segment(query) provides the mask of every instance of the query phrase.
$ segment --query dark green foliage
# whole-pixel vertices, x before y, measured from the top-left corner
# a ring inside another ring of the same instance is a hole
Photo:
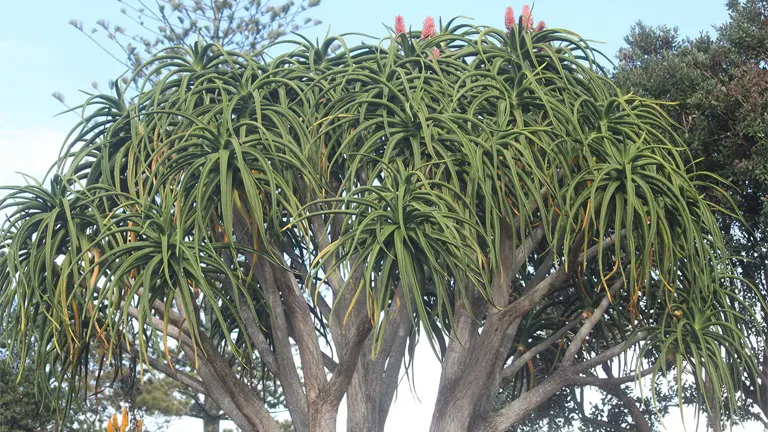
[[[151,379],[146,380],[140,384],[140,391],[136,397],[135,402],[139,407],[144,407],[148,411],[167,416],[177,416],[185,414],[189,408],[191,401],[177,398],[174,393],[179,391],[180,385],[176,382],[166,377]]]
[[[35,389],[35,375],[33,370],[27,370],[19,377],[18,368],[13,367],[4,356],[0,355],[0,432],[32,432],[52,430],[55,423],[55,415],[50,405],[40,403],[36,396]]]
[[[716,38],[706,35],[693,39],[681,39],[675,29],[664,27],[653,29],[639,22],[626,39],[629,46],[619,53],[620,63],[614,77],[617,85],[630,91],[653,98],[676,103],[666,106],[666,110],[685,130],[683,138],[700,166],[719,175],[734,186],[729,192],[736,201],[749,227],[757,228],[766,224],[768,213],[765,197],[768,190],[768,138],[766,131],[766,121],[768,117],[768,71],[764,70],[765,47],[755,46],[752,41],[768,37],[768,28],[763,22],[768,16],[753,17],[754,7],[732,3],[732,20],[721,27]],[[742,232],[747,237],[752,233]]]
[[[748,258],[739,264],[739,275],[768,293],[768,244],[765,239],[768,234],[768,68],[768,2],[761,0],[732,1],[728,1],[729,21],[717,28],[715,35],[703,34],[695,38],[682,38],[675,28],[664,26],[653,28],[639,22],[625,39],[627,46],[618,53],[620,62],[613,79],[619,87],[643,96],[672,103],[665,106],[665,110],[682,128],[682,138],[699,166],[720,176],[725,182],[717,183],[738,206],[742,219],[720,215],[719,222],[731,254]],[[763,378],[757,382],[745,377],[748,385],[743,395],[768,415],[768,382]],[[741,295],[746,302],[759,304],[751,289],[745,289]],[[765,316],[751,323],[752,333],[758,334],[765,322]],[[758,354],[763,375],[768,371],[768,357],[764,354]],[[757,353],[765,353],[764,344],[759,336],[754,339],[759,347]]]

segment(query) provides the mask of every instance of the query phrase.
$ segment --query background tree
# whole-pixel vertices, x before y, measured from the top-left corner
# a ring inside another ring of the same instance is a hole
[[[682,127],[682,138],[699,166],[718,175],[726,181],[719,184],[738,206],[742,219],[720,214],[718,220],[731,254],[747,257],[738,266],[739,274],[766,293],[768,289],[768,247],[768,141],[768,72],[765,61],[768,51],[768,2],[756,0],[732,1],[727,4],[730,20],[715,29],[715,36],[704,33],[695,38],[682,38],[675,27],[651,27],[638,22],[625,39],[627,46],[619,51],[619,64],[613,79],[619,87],[649,98],[674,103],[664,105],[664,110]],[[761,370],[758,381],[747,378],[747,387],[743,395],[757,410],[746,418],[765,422],[768,418],[768,355],[762,340],[756,339],[759,345],[758,358]],[[750,289],[744,289],[743,298],[754,305],[757,301]],[[757,328],[763,327],[768,320],[764,314],[753,325]]]
[[[38,403],[33,359],[28,359],[25,371],[20,374],[19,353],[7,349],[6,344],[0,343],[0,388],[2,392],[0,399],[0,407],[3,413],[0,417],[0,431],[29,431],[60,430],[64,432],[102,432],[109,417],[122,406],[129,406],[131,414],[135,417],[153,420],[150,425],[143,427],[145,432],[161,431],[167,428],[169,416],[177,416],[185,413],[191,403],[190,399],[178,398],[176,394],[179,386],[173,384],[172,380],[162,377],[158,380],[137,381],[133,375],[117,374],[109,377],[110,370],[104,375],[93,369],[88,374],[88,381],[90,385],[85,388],[87,395],[80,398],[75,397],[71,402],[68,416],[57,416],[57,408],[55,403]],[[94,363],[98,365],[98,356],[93,356]]]
[[[174,47],[191,49],[198,40],[219,44],[228,49],[241,52],[254,52],[290,33],[321,24],[320,20],[305,15],[308,10],[319,5],[321,0],[280,1],[240,0],[117,0],[122,6],[120,10],[127,22],[115,24],[102,18],[88,29],[81,20],[71,19],[70,23],[134,74],[135,83],[143,77],[145,70],[141,67],[147,56],[167,48],[174,52]]]
[[[52,430],[55,423],[55,413],[50,405],[39,403],[35,393],[35,379],[33,371],[29,370],[19,377],[18,368],[14,368],[3,355],[0,355],[0,432],[16,432],[45,431]]]
[[[517,21],[508,9],[504,30],[427,19],[421,31],[408,32],[401,17],[388,38],[331,52],[335,37],[317,46],[305,40],[295,42],[295,50],[268,61],[208,43],[148,60],[138,94],[129,99],[119,84],[114,95],[95,95],[82,105],[86,116],[76,125],[47,183],[13,187],[0,204],[11,212],[0,237],[8,252],[0,261],[0,308],[4,319],[19,323],[8,336],[24,359],[34,340],[36,369],[57,371],[58,387],[73,393],[83,386],[91,348],[101,346],[108,355],[106,365],[148,366],[211,398],[242,430],[279,431],[255,383],[270,375],[279,381],[296,431],[334,432],[339,403],[347,395],[349,431],[382,431],[403,364],[421,335],[433,345],[443,364],[431,430],[502,432],[521,424],[534,410],[565,389],[593,386],[614,388],[645,376],[691,380],[708,411],[733,417],[744,375],[756,374],[749,321],[756,311],[740,305],[716,213],[728,210],[699,194],[709,176],[685,162],[684,148],[657,104],[612,87],[587,43],[574,34],[534,24],[527,6]],[[59,396],[41,376],[38,389],[51,399]],[[182,354],[190,371],[171,368]]]

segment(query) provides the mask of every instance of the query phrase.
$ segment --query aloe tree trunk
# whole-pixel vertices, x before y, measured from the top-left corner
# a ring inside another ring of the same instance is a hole
[[[391,405],[400,380],[400,373],[403,369],[402,363],[406,353],[408,339],[413,328],[412,322],[406,315],[404,309],[399,309],[390,325],[393,329],[382,351],[373,359],[371,353],[373,338],[369,336],[364,344],[357,368],[347,393],[347,432],[365,431],[383,432]]]

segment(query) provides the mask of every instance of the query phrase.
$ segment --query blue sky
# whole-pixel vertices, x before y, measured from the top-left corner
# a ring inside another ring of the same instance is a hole
[[[72,115],[53,117],[64,107],[50,95],[55,91],[62,92],[69,104],[75,105],[85,98],[78,90],[92,91],[91,82],[98,81],[105,90],[107,81],[121,74],[124,68],[68,23],[71,18],[81,19],[87,29],[99,18],[131,28],[125,17],[120,14],[120,3],[115,0],[48,0],[22,1],[0,0],[0,173],[0,184],[17,183],[22,180],[14,171],[40,176],[54,160],[65,135],[77,119]],[[682,34],[692,36],[726,20],[725,0],[650,0],[642,1],[620,0],[538,0],[534,7],[534,20],[544,19],[549,27],[569,28],[588,39],[605,42],[597,47],[612,58],[632,23],[638,20],[654,25],[673,24],[678,26]],[[324,36],[330,26],[330,33],[361,32],[379,36],[386,34],[382,24],[391,25],[395,15],[402,14],[408,25],[418,29],[426,16],[449,18],[460,15],[472,17],[477,24],[502,27],[505,6],[513,6],[518,15],[523,4],[506,0],[392,0],[386,1],[322,0],[321,5],[311,11],[311,16],[322,20],[324,24],[305,33],[312,39]],[[417,388],[421,403],[416,403],[409,392],[407,383],[401,386],[400,395],[392,410],[387,431],[412,431],[427,430],[436,391],[439,367],[428,347],[417,354]],[[667,430],[678,430],[679,419],[667,418]],[[177,425],[177,430],[188,430],[187,425]],[[690,417],[687,421],[690,431],[692,423]]]
[[[75,104],[83,100],[81,89],[91,91],[91,81],[98,81],[104,89],[106,82],[123,72],[123,67],[69,24],[71,18],[82,20],[87,28],[100,18],[132,28],[120,11],[121,4],[115,0],[56,0],[16,1],[2,0],[3,11],[0,15],[0,129],[50,129],[62,132],[72,125],[72,118],[52,118],[63,107],[49,95],[54,91],[64,92],[68,103]],[[606,42],[599,48],[611,57],[617,50],[631,24],[639,19],[650,24],[675,23],[684,34],[694,35],[726,19],[725,0],[655,0],[639,1],[617,0],[540,0],[534,4],[534,19],[544,19],[550,27],[564,27],[579,33],[586,38]],[[510,4],[508,0],[399,0],[379,1],[323,0],[320,6],[312,10],[312,16],[323,20],[323,25],[307,32],[312,38],[324,36],[329,26],[332,34],[357,31],[375,35],[384,35],[383,23],[390,24],[396,14],[402,14],[409,25],[419,28],[426,15],[449,17],[461,15],[472,17],[479,24],[502,26],[505,6],[512,5],[519,14],[522,4]]]

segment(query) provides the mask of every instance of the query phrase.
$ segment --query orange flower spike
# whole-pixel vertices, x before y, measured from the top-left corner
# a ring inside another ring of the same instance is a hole
[[[137,422],[137,432],[142,432],[143,423],[141,419],[140,418]]]
[[[129,416],[127,408],[124,408],[122,414],[122,423],[120,427],[120,432],[126,432],[127,428],[129,424]]]
[[[108,421],[107,426],[107,432],[114,432],[113,427],[112,420],[111,417]]]

